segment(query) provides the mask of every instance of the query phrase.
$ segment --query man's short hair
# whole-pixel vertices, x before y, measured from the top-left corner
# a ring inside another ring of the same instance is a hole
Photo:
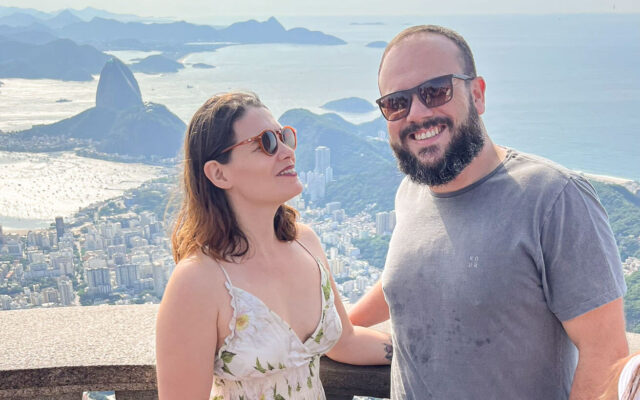
[[[460,55],[463,68],[463,73],[475,77],[476,75],[476,70],[473,55],[469,46],[463,37],[459,34],[451,29],[436,25],[420,25],[416,26],[410,27],[402,31],[392,39],[386,47],[382,56],[378,73],[380,73],[383,63],[389,51],[402,40],[411,36],[422,33],[427,34],[438,34],[446,37],[455,43],[460,51]]]

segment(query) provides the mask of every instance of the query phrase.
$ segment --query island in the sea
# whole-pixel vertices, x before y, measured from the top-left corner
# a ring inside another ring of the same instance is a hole
[[[184,69],[184,65],[180,63],[162,55],[151,55],[135,63],[130,65],[132,71],[145,73],[149,74],[170,73],[178,72],[179,70]]]
[[[196,63],[191,65],[193,66],[191,67],[198,69],[212,69],[216,67],[214,66],[209,64],[203,63]]]
[[[364,99],[356,97],[349,97],[328,102],[320,107],[322,108],[333,111],[348,113],[365,113],[373,111],[375,108],[370,102]]]
[[[373,48],[384,48],[387,46],[387,42],[383,41],[374,41],[367,44],[366,47]]]

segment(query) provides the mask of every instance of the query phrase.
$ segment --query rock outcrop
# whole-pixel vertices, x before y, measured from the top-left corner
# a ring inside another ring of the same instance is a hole
[[[104,66],[100,75],[96,96],[96,107],[101,108],[108,108],[116,110],[122,110],[135,107],[143,107],[142,96],[137,81],[128,67],[117,58],[111,58]]]
[[[47,137],[68,138],[72,144],[76,138],[91,144],[93,148],[84,150],[93,150],[97,152],[155,159],[175,157],[181,146],[186,124],[162,105],[150,103],[143,103],[141,94],[137,81],[129,69],[120,60],[113,58],[107,62],[102,70],[96,96],[96,106],[71,117],[50,125],[43,125],[15,134],[17,139],[22,138],[33,140],[41,137],[45,143]]]

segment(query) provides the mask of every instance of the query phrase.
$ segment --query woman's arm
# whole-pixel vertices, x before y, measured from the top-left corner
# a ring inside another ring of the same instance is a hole
[[[334,294],[334,302],[342,323],[342,333],[338,342],[326,355],[333,359],[340,362],[358,365],[377,365],[390,364],[392,355],[392,345],[390,335],[370,328],[353,326],[350,321],[328,266],[329,264],[318,237],[309,227],[299,224],[299,240],[305,244],[314,254],[322,254],[322,260],[330,277],[332,289]]]
[[[209,399],[213,378],[213,369],[217,337],[217,305],[212,295],[215,291],[212,284],[216,280],[214,274],[195,261],[186,259],[180,262],[170,278],[159,309],[156,325],[156,347],[158,392],[160,400],[187,399]]]

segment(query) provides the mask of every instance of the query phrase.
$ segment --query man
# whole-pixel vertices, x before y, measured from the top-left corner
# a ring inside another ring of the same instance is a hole
[[[397,224],[391,240],[382,279],[349,313],[353,324],[369,326],[391,317],[394,351],[392,366],[392,399],[594,399],[608,375],[612,362],[628,354],[621,297],[626,290],[617,248],[605,213],[592,186],[580,176],[549,161],[495,145],[488,136],[480,115],[485,111],[485,80],[477,75],[471,51],[462,37],[448,29],[435,26],[419,26],[406,29],[389,43],[382,58],[378,79],[381,98],[377,101],[388,123],[390,144],[405,175],[396,195]]]

